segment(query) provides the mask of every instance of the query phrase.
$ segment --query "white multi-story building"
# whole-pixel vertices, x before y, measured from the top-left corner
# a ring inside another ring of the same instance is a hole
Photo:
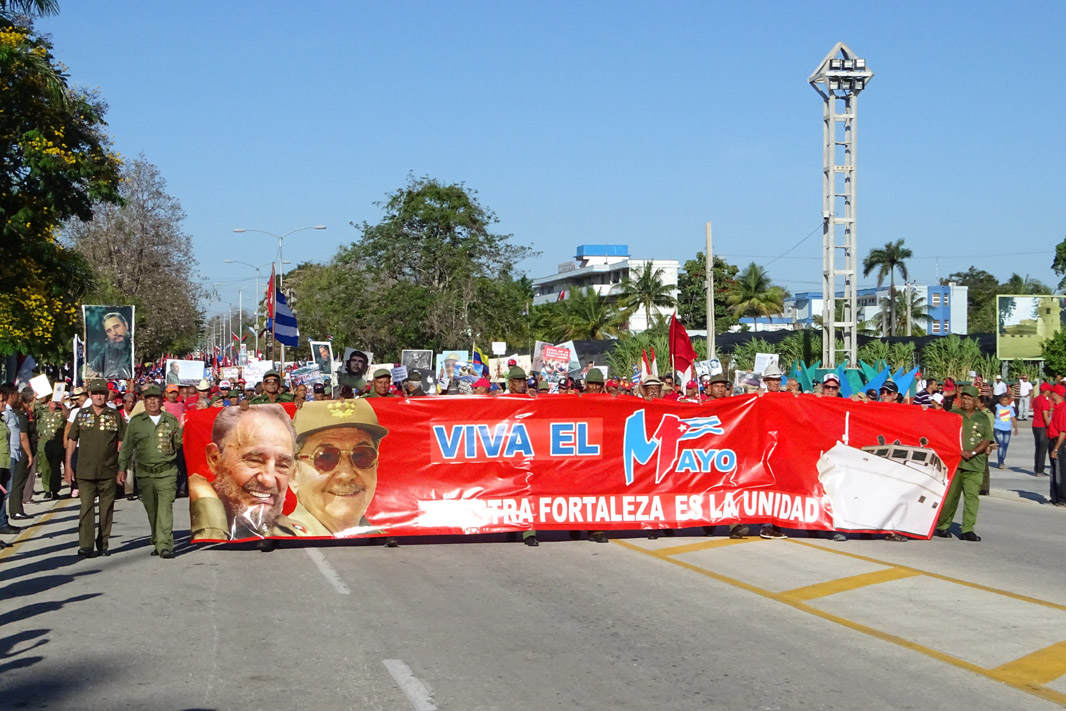
[[[574,260],[560,264],[557,274],[533,279],[534,297],[533,304],[538,305],[562,300],[569,297],[574,290],[592,288],[601,296],[617,298],[620,284],[631,274],[631,270],[644,269],[648,264],[653,269],[662,270],[661,282],[671,289],[672,297],[677,298],[678,260],[650,259],[634,259],[630,257],[628,245],[599,244],[578,246]],[[639,332],[648,329],[647,316],[642,309],[630,316],[628,327],[630,332]],[[674,311],[673,307],[665,308],[653,308],[654,313],[666,317]]]

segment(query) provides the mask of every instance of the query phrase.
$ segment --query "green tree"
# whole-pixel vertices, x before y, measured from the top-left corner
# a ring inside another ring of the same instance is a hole
[[[92,220],[84,222],[72,220],[63,227],[63,239],[92,265],[97,276],[96,289],[87,297],[98,303],[129,303],[136,306],[137,358],[153,360],[165,352],[190,350],[194,347],[203,317],[203,307],[206,296],[192,251],[192,239],[181,227],[186,216],[178,200],[166,191],[166,182],[158,168],[142,156],[123,167],[120,192],[122,204],[103,203],[96,206]]]
[[[990,273],[971,266],[967,271],[954,273],[941,281],[942,286],[953,282],[967,287],[968,291],[967,295],[968,303],[967,310],[968,332],[973,333],[991,333],[995,332],[997,322],[996,301],[996,296],[999,292],[1000,286],[998,280]]]
[[[566,301],[561,302],[562,310],[561,324],[563,332],[558,340],[597,340],[620,335],[626,317],[623,312],[619,311],[609,299],[599,294],[593,288],[589,287],[583,290],[575,290]]]
[[[1061,278],[1057,288],[1061,292],[1066,289],[1066,239],[1063,239],[1056,247],[1051,269]]]
[[[517,342],[528,336],[525,313],[531,298],[531,283],[514,272],[518,262],[535,254],[530,248],[513,244],[510,236],[491,231],[497,216],[479,203],[474,192],[457,183],[446,184],[433,179],[409,177],[408,183],[378,204],[385,213],[380,223],[355,225],[361,236],[325,265],[301,265],[286,283],[297,294],[294,309],[304,331],[303,318],[334,335],[339,345],[354,345],[374,352],[378,360],[396,360],[404,348],[454,349],[474,341],[506,340]],[[313,293],[313,289],[331,284],[323,293]]]
[[[649,328],[653,323],[652,309],[656,307],[671,307],[676,305],[677,301],[672,292],[674,288],[663,283],[664,269],[656,268],[649,262],[643,265],[633,268],[623,281],[618,285],[616,293],[619,297],[619,302],[629,315],[643,309]]]
[[[695,329],[704,329],[707,320],[706,307],[706,258],[704,252],[698,252],[695,258],[686,261],[678,275],[678,317],[687,327]],[[727,304],[728,299],[735,289],[735,280],[740,268],[714,256],[713,273],[715,297],[714,304],[715,332],[719,334],[726,332],[737,323],[737,319]]]
[[[1044,362],[1044,371],[1048,376],[1066,375],[1066,329],[1059,329],[1053,336],[1045,340],[1042,346],[1042,358]]]
[[[888,297],[880,299],[880,308],[870,321],[871,325],[876,332],[889,336],[925,336],[925,331],[919,323],[928,316],[924,297],[919,296],[916,291],[911,292],[908,300],[908,290],[904,289],[896,293],[895,299]],[[907,324],[908,310],[910,315],[911,325],[911,333],[907,334]]]
[[[1008,295],[1031,295],[1052,294],[1051,288],[1037,279],[1031,278],[1027,275],[1023,277],[1016,273],[1012,273],[1011,277],[1001,285],[1000,293]]]
[[[48,15],[57,14],[59,10],[59,5],[57,0],[0,0],[0,17],[13,20],[15,15],[21,14],[32,15]]]
[[[908,273],[905,261],[913,256],[912,251],[903,246],[904,240],[900,239],[894,242],[887,243],[881,248],[872,249],[863,262],[863,273],[864,277],[877,270],[877,287],[882,286],[886,277],[890,280],[889,303],[894,303],[896,298],[896,291],[894,281],[895,274],[897,270],[905,282],[908,278]],[[896,329],[894,321],[890,312],[887,327],[887,333],[895,333]]]
[[[731,307],[734,317],[739,318],[749,316],[755,318],[783,313],[784,301],[788,294],[783,288],[772,284],[766,269],[752,262],[737,277],[734,290],[727,299],[727,303]],[[756,320],[755,331],[759,327]]]
[[[0,136],[0,280],[6,296],[0,300],[0,353],[25,352],[47,357],[66,353],[78,319],[77,304],[92,287],[92,272],[85,260],[58,242],[57,227],[70,218],[90,219],[94,203],[118,203],[119,159],[111,150],[104,129],[102,102],[94,95],[69,87],[66,76],[53,55],[51,44],[24,24],[15,13],[23,10],[50,11],[55,3],[7,1],[0,4]]]

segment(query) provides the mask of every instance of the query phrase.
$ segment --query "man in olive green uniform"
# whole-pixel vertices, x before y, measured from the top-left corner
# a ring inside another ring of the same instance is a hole
[[[35,409],[34,418],[37,424],[37,470],[41,478],[44,491],[44,500],[57,499],[61,486],[61,467],[64,447],[62,436],[65,427],[67,415],[62,403],[50,400],[46,397],[39,400]]]
[[[513,366],[508,373],[508,393],[512,395],[523,395],[527,397],[532,397],[528,392],[527,376],[524,370],[518,366]],[[531,547],[535,547],[539,546],[539,541],[537,538],[535,530],[527,530],[522,532],[522,539],[524,544]]]
[[[123,483],[131,460],[136,457],[138,482],[140,486],[141,496],[149,521],[154,549],[153,554],[165,559],[173,558],[173,504],[176,497],[178,472],[176,458],[181,445],[182,435],[180,424],[174,416],[162,410],[162,392],[158,386],[151,385],[142,392],[145,411],[133,416],[128,422],[119,457],[118,483]]]
[[[369,398],[390,397],[395,397],[391,392],[391,374],[389,370],[382,368],[375,370],[370,393],[365,396]]]
[[[94,541],[99,554],[108,556],[108,543],[111,531],[117,479],[119,447],[127,425],[118,410],[107,407],[108,384],[102,379],[91,379],[89,383],[91,403],[79,410],[70,428],[66,445],[66,481],[72,484],[76,478],[80,501],[78,554],[84,558],[92,557]],[[98,496],[100,524],[97,534],[93,505]],[[71,464],[75,447],[78,447],[78,466],[76,472]]]
[[[987,451],[993,439],[993,432],[986,416],[976,408],[979,391],[972,385],[961,388],[958,403],[962,418],[962,457],[942,507],[934,534],[940,537],[950,537],[949,528],[956,512],[961,492],[964,501],[961,540],[976,542],[982,540],[974,531],[979,504],[979,492],[987,460]]]
[[[591,368],[587,374],[585,380],[585,396],[596,396],[611,397],[605,393],[605,381],[601,370],[597,368]],[[588,540],[598,543],[608,543],[608,537],[606,531],[602,530],[589,531]]]
[[[252,405],[269,404],[289,402],[294,402],[294,398],[290,393],[280,393],[281,380],[278,373],[272,370],[264,374],[262,382],[263,386],[263,393],[253,398],[248,403]]]

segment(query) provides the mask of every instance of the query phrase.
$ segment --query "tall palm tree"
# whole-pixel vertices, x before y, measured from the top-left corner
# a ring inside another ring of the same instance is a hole
[[[869,276],[872,271],[877,270],[877,286],[881,287],[887,275],[890,282],[889,300],[893,303],[897,297],[894,282],[895,272],[899,272],[905,282],[908,278],[908,273],[905,261],[914,255],[910,249],[903,246],[904,240],[900,239],[894,242],[886,243],[884,247],[872,249],[863,262],[863,277]],[[889,319],[889,332],[895,333],[896,324]]]
[[[59,13],[59,5],[58,0],[0,0],[0,15],[9,16],[16,14],[37,15],[51,15]]]
[[[1051,294],[1050,288],[1042,282],[1027,275],[1022,277],[1016,273],[1012,273],[1010,279],[1002,285],[1000,293],[1011,295],[1026,295]]]
[[[566,331],[564,340],[602,340],[609,337],[619,335],[626,316],[621,312],[605,297],[600,295],[593,288],[589,287],[583,290],[574,291],[569,299],[561,302],[562,310],[561,327]]]
[[[926,336],[924,329],[918,323],[926,318],[928,314],[924,297],[919,296],[916,292],[911,293],[908,305],[907,298],[908,290],[904,289],[898,293],[895,299],[885,298],[880,300],[880,311],[873,316],[870,322],[879,332],[888,336]],[[906,324],[908,308],[910,312],[911,334],[906,334]],[[889,323],[893,324],[890,329]]]
[[[769,316],[782,313],[787,292],[781,287],[772,284],[766,269],[752,262],[736,278],[735,291],[727,297],[727,303],[731,308],[735,317],[751,316],[756,319],[761,316]],[[758,324],[757,319],[754,326],[756,331]]]
[[[647,326],[652,325],[652,307],[674,307],[677,302],[672,293],[674,287],[663,284],[664,269],[655,267],[647,262],[643,267],[635,267],[616,289],[626,318],[642,308],[645,313]]]

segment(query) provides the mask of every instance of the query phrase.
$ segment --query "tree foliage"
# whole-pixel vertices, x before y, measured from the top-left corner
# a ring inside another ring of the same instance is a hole
[[[641,309],[645,312],[646,324],[650,327],[654,321],[652,309],[658,307],[674,307],[677,301],[672,292],[674,288],[663,283],[664,269],[656,268],[649,262],[632,269],[626,277],[616,288],[615,292],[619,297],[619,303],[629,316]]]
[[[904,247],[904,240],[900,239],[894,242],[887,243],[881,248],[872,249],[863,262],[863,275],[868,276],[873,271],[877,270],[877,283],[878,287],[882,286],[887,276],[890,283],[890,301],[895,303],[896,293],[894,280],[897,270],[905,282],[908,278],[908,272],[905,260],[914,256],[911,249]],[[896,323],[894,319],[894,310],[889,310],[886,333],[896,333]]]
[[[757,318],[783,313],[784,301],[789,293],[783,288],[772,284],[766,269],[752,262],[737,276],[734,289],[726,300],[736,318],[749,317]]]
[[[1045,373],[1051,376],[1066,375],[1066,329],[1060,329],[1051,337],[1044,341],[1042,348],[1042,357],[1044,361],[1044,369]]]
[[[702,252],[698,252],[695,258],[685,262],[678,276],[678,318],[690,329],[705,329],[707,319],[706,304],[706,255]],[[720,257],[714,257],[713,269],[715,333],[725,333],[739,321],[728,304],[728,299],[736,288],[736,278],[739,271],[738,267],[727,262]]]
[[[612,299],[597,293],[591,286],[583,290],[575,290],[565,300],[536,306],[531,328],[535,339],[554,343],[571,340],[600,340],[621,335],[626,321],[626,313],[618,308]]]
[[[995,276],[988,272],[971,266],[966,272],[957,272],[950,275],[940,283],[945,284],[955,282],[968,288],[968,305],[967,312],[968,332],[973,333],[990,333],[995,331],[997,322],[996,303],[996,296],[999,291],[999,283]]]
[[[1060,292],[1066,289],[1066,238],[1064,238],[1056,247],[1052,265],[1052,271],[1061,278],[1057,288]]]
[[[200,284],[196,261],[192,253],[191,237],[181,229],[185,214],[178,200],[166,192],[166,183],[157,167],[141,157],[123,167],[120,193],[123,201],[120,205],[104,203],[97,205],[92,220],[85,222],[73,220],[63,228],[64,240],[93,266],[97,276],[95,289],[86,297],[93,302],[107,304],[128,303],[136,306],[136,344],[138,357],[154,359],[164,352],[191,350],[195,344],[203,316],[202,306],[207,293]]]
[[[496,340],[525,344],[529,335],[526,316],[532,296],[531,281],[516,274],[516,263],[535,254],[529,247],[512,244],[511,236],[491,231],[498,217],[478,202],[475,192],[458,183],[445,184],[434,179],[409,177],[408,183],[377,204],[385,213],[380,223],[353,225],[361,232],[358,240],[340,250],[328,264],[301,264],[286,277],[286,287],[296,293],[293,305],[303,333],[317,339],[332,335],[338,344],[358,347],[374,352],[379,362],[399,359],[401,349],[410,348],[443,349]]]
[[[0,221],[0,280],[6,296],[0,302],[0,353],[30,352],[47,357],[67,352],[78,319],[77,304],[92,286],[92,273],[84,260],[57,241],[57,227],[72,218],[90,219],[94,203],[118,203],[119,159],[112,151],[104,130],[104,106],[97,96],[70,87],[48,41],[15,20],[14,11],[50,9],[52,2],[4,2],[0,7]]]

